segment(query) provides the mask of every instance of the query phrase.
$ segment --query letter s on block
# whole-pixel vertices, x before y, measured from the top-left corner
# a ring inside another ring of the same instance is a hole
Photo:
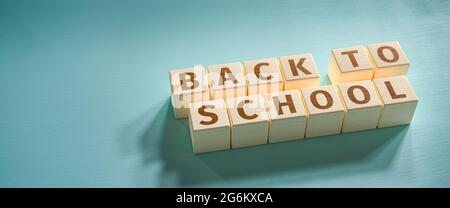
[[[206,121],[202,120],[200,123],[200,124],[205,125],[211,125],[217,122],[218,120],[218,115],[212,112],[205,112],[206,108],[213,109],[216,107],[212,105],[202,105],[198,110],[198,112],[200,115],[210,117],[211,119],[210,121]]]

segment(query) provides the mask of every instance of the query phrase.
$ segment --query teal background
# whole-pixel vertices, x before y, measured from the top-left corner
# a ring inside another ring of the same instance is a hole
[[[0,187],[249,187],[450,187],[449,84],[450,79],[448,49],[450,42],[450,1],[208,1],[68,0],[10,1],[0,0]],[[206,65],[302,53],[313,53],[324,85],[329,82],[326,75],[330,49],[358,45],[363,45],[392,40],[399,40],[411,63],[408,76],[420,100],[413,122],[409,125],[228,151],[197,155],[193,154],[186,120],[174,120],[169,98],[170,92],[168,70],[201,64]]]

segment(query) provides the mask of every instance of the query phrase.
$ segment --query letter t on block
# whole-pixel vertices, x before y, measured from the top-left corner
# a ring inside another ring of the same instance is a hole
[[[384,104],[384,108],[381,114],[380,119],[378,125],[379,128],[399,125],[408,124],[410,123],[413,117],[416,107],[418,103],[418,98],[415,93],[410,84],[406,76],[397,76],[391,77],[377,79],[373,80],[374,84],[377,89]]]
[[[206,77],[204,68],[201,66],[196,66],[193,68],[183,69],[177,70],[173,70],[169,72],[171,88],[172,92],[171,99],[174,112],[176,118],[186,118],[189,113],[189,104],[191,103],[209,100],[209,96],[208,85]]]
[[[374,67],[370,59],[366,48],[362,46],[356,46],[354,47],[337,49],[333,49],[331,54],[328,74],[332,84],[336,84],[348,82],[360,81],[367,80],[371,80],[373,76],[374,71]]]
[[[190,104],[189,128],[190,128],[191,139],[194,153],[199,153],[229,149],[230,149],[230,133],[231,127],[228,116],[226,106],[224,100],[218,100],[208,101]]]

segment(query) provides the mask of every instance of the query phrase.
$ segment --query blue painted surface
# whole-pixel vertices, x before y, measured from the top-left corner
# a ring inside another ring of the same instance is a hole
[[[436,187],[450,187],[449,88],[450,80],[448,50],[450,43],[450,5],[449,1],[242,1],[156,1],[78,0],[72,1],[44,0],[38,1],[0,0],[0,187],[163,187],[193,186],[270,187]],[[189,67],[195,64],[215,64],[309,52],[313,54],[325,84],[330,49],[392,40],[399,40],[411,62],[409,78],[420,100],[415,116],[411,125],[317,138],[300,141],[198,155],[192,153],[186,120],[174,120],[170,104],[168,70],[175,68]]]

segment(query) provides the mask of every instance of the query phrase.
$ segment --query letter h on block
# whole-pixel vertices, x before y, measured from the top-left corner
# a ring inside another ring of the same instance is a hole
[[[305,133],[305,129],[307,121],[307,115],[302,99],[301,95],[299,90],[290,90],[284,91],[271,93],[265,95],[268,113],[270,118],[269,139],[269,143],[273,143],[278,142],[287,141],[304,138]]]
[[[189,113],[189,104],[191,103],[209,100],[209,95],[207,79],[205,75],[205,69],[201,66],[195,66],[194,68],[175,70],[170,71],[170,81],[172,93],[171,97],[172,105],[174,109],[174,113],[176,118],[186,118]]]

